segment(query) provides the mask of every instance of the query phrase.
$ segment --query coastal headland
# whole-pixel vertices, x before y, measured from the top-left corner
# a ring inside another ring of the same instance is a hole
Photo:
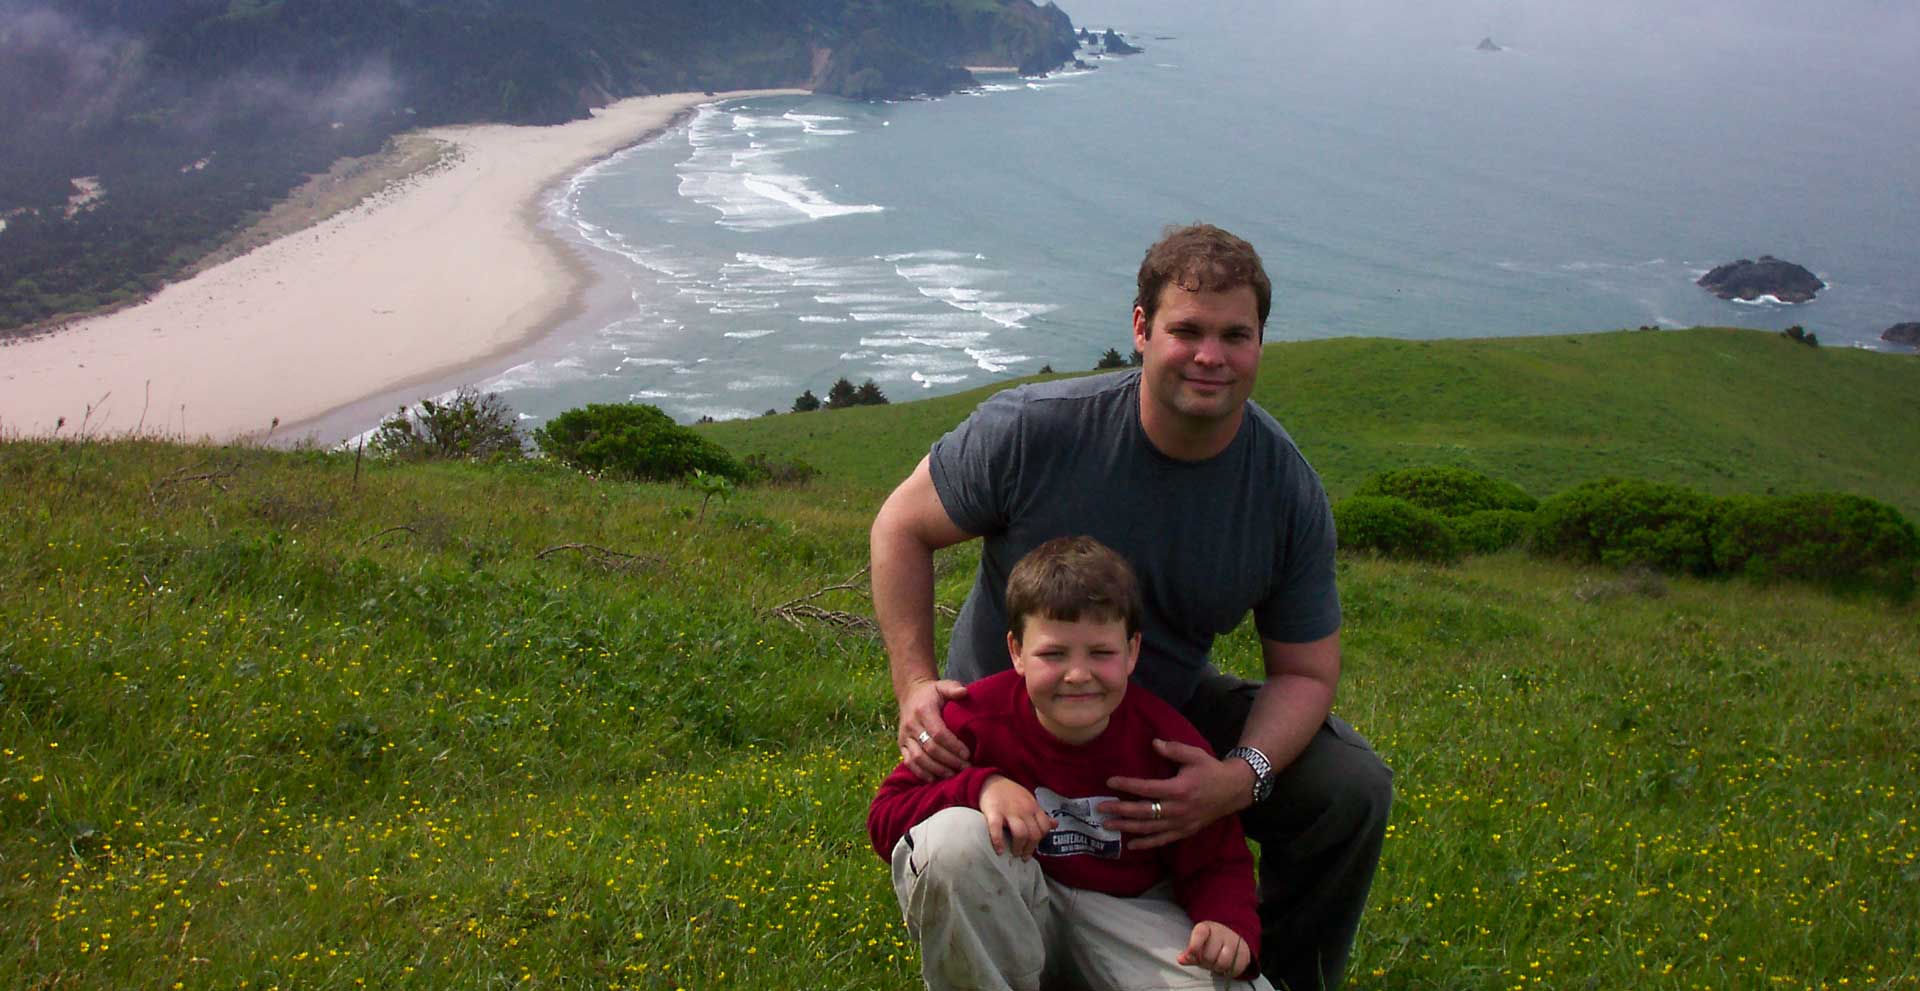
[[[587,119],[551,126],[476,125],[435,128],[418,133],[449,146],[450,152],[353,208],[166,287],[139,305],[75,323],[54,334],[0,348],[0,434],[29,436],[133,433],[219,441],[299,433],[299,425],[358,400],[436,378],[515,349],[553,328],[571,312],[590,279],[584,264],[538,221],[544,191],[577,169],[662,132],[680,114],[716,99],[805,92],[801,90],[757,90],[644,96],[614,102]]]

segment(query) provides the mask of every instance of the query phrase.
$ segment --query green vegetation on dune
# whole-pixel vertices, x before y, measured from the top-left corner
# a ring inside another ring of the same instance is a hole
[[[862,826],[867,800],[892,761],[892,708],[881,647],[858,629],[867,524],[886,487],[982,393],[921,403],[788,415],[700,429],[738,453],[805,458],[827,472],[809,487],[745,487],[705,509],[697,487],[595,480],[542,462],[357,464],[352,455],[186,447],[149,442],[0,443],[0,932],[0,986],[82,988],[897,988],[915,984],[915,957]],[[1920,607],[1796,586],[1616,573],[1502,553],[1442,566],[1351,556],[1340,561],[1346,671],[1339,706],[1396,768],[1397,808],[1349,984],[1358,991],[1588,987],[1823,991],[1912,987],[1920,969]],[[1263,389],[1341,492],[1377,470],[1424,460],[1525,409],[1475,394],[1519,390],[1540,408],[1460,459],[1543,494],[1621,470],[1727,487],[1845,488],[1912,507],[1912,452],[1864,439],[1781,465],[1813,412],[1800,387],[1831,399],[1830,430],[1853,430],[1913,374],[1906,359],[1792,348],[1776,357],[1766,335],[1707,332],[1458,343],[1486,372],[1391,341],[1274,346]],[[1776,418],[1758,393],[1723,419],[1688,419],[1740,394],[1736,388],[1610,404],[1605,381],[1661,382],[1646,347],[1695,363],[1724,350],[1743,383],[1802,369]],[[1423,370],[1459,385],[1429,402],[1437,433],[1396,430],[1391,402],[1341,420],[1288,370],[1331,397],[1388,396]],[[1749,445],[1719,480],[1684,474],[1716,442]],[[940,557],[939,598],[959,603],[973,551]],[[1246,629],[1219,645],[1222,665],[1252,674],[1257,645]],[[1529,362],[1557,381],[1551,390],[1500,377]],[[1603,435],[1610,463],[1594,465],[1584,439]]]
[[[1705,327],[1691,330],[1417,342],[1365,338],[1276,343],[1267,346],[1254,398],[1286,425],[1337,499],[1353,492],[1371,473],[1401,467],[1450,463],[1517,483],[1538,497],[1589,479],[1619,474],[1687,484],[1718,494],[1836,490],[1872,496],[1920,519],[1920,447],[1906,442],[1894,418],[1920,395],[1920,363],[1902,356],[1843,349],[1809,349],[1772,333]],[[836,412],[830,422],[785,415],[702,428],[731,448],[804,459],[829,475],[882,487],[897,482],[933,442],[986,396],[1006,384],[877,411]]]

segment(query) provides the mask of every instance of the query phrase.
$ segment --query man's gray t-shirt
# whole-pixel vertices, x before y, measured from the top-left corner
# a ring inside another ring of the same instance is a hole
[[[993,396],[930,449],[930,474],[939,499],[957,527],[984,538],[980,571],[955,624],[944,676],[968,683],[1009,667],[1004,600],[1007,574],[1025,554],[1051,537],[1090,535],[1125,555],[1140,579],[1145,607],[1142,656],[1133,679],[1173,705],[1184,705],[1205,668],[1213,637],[1231,631],[1251,608],[1261,637],[1291,644],[1321,639],[1340,628],[1340,608],[1334,578],[1335,529],[1321,482],[1275,419],[1250,402],[1237,436],[1222,453],[1204,461],[1186,462],[1165,456],[1149,441],[1139,421],[1139,371],[1022,386]]]

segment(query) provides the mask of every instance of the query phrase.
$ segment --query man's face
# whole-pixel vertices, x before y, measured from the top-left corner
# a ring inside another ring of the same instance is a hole
[[[1140,308],[1134,312],[1135,348],[1143,353],[1142,384],[1154,406],[1184,426],[1197,426],[1234,421],[1252,392],[1262,347],[1256,295],[1250,286],[1242,285],[1223,291],[1189,291],[1169,282],[1161,291],[1157,310],[1150,329]]]
[[[1138,659],[1140,635],[1127,636],[1125,621],[1092,619],[1067,621],[1035,616],[1026,618],[1023,638],[1007,637],[1013,667],[1021,674],[1039,721],[1054,737],[1075,745],[1089,742],[1101,733],[1126,693],[1129,677]]]

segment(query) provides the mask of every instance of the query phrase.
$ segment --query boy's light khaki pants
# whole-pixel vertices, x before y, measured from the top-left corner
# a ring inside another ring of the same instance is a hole
[[[1182,966],[1174,962],[1187,945],[1193,924],[1162,884],[1137,898],[1123,898],[1049,881],[1036,862],[993,851],[982,815],[976,809],[949,808],[920,823],[897,843],[891,858],[894,887],[910,932],[920,947],[924,981],[932,991],[1034,991],[1075,988],[1109,991],[1273,989],[1263,976],[1251,982],[1224,980],[1197,966]]]

